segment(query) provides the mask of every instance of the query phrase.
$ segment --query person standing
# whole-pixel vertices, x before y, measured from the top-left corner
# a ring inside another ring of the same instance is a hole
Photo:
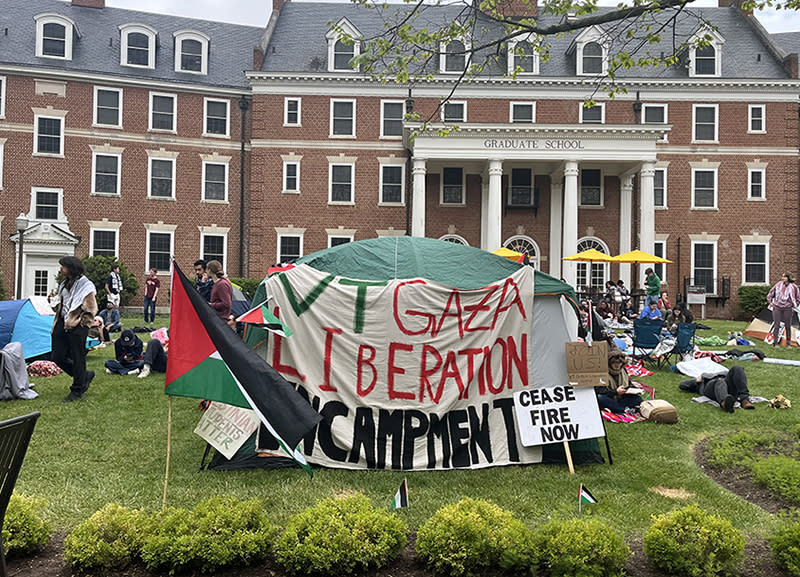
[[[210,278],[207,272],[207,266],[206,261],[202,259],[198,259],[194,264],[194,268],[196,276],[195,285],[196,290],[200,293],[207,302],[210,302],[212,289],[214,282],[213,278]]]
[[[49,303],[55,311],[55,319],[51,335],[52,359],[62,370],[73,378],[68,396],[62,402],[72,402],[83,397],[95,375],[94,371],[86,371],[86,339],[89,327],[97,314],[96,289],[93,283],[85,276],[85,269],[81,260],[73,256],[64,256],[59,261],[61,274],[66,278],[49,297]]]
[[[123,289],[122,280],[120,274],[120,267],[118,263],[115,263],[112,267],[111,271],[108,276],[105,283],[105,290],[107,297],[107,301],[113,304],[115,308],[119,308],[121,294]]]
[[[770,290],[767,296],[767,300],[772,309],[773,325],[772,331],[773,337],[773,346],[778,347],[780,343],[779,336],[780,323],[783,322],[785,327],[786,347],[791,346],[791,325],[793,313],[793,309],[800,306],[800,290],[795,283],[795,279],[791,273],[785,272],[780,279]]]
[[[233,291],[232,286],[226,276],[219,261],[213,260],[208,262],[206,266],[209,275],[213,280],[214,284],[211,291],[210,305],[214,308],[217,314],[223,321],[227,321],[231,311]]]
[[[155,321],[156,301],[160,286],[160,280],[157,276],[157,268],[151,268],[145,282],[146,288],[144,303],[144,323],[151,323]]]
[[[651,303],[655,305],[657,304],[661,290],[661,280],[652,268],[647,268],[645,271],[646,278],[645,283],[646,292],[645,305]]]

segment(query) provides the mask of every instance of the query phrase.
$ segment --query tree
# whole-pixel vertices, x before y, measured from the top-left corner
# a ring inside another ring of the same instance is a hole
[[[106,305],[107,301],[105,289],[105,283],[113,265],[118,264],[120,267],[120,274],[123,285],[123,291],[121,295],[120,304],[125,305],[129,302],[132,297],[136,295],[139,289],[139,284],[136,278],[128,269],[125,263],[118,261],[115,257],[95,256],[86,256],[82,259],[85,269],[85,275],[92,281],[96,288],[97,292],[97,301],[101,311]]]

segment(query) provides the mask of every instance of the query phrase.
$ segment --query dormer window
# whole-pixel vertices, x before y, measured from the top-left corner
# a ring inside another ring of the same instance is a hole
[[[341,71],[352,72],[358,70],[358,66],[353,67],[352,60],[360,54],[360,32],[344,17],[333,27],[328,32],[326,36],[328,43],[328,72]]]
[[[580,76],[596,76],[608,74],[608,58],[609,40],[607,35],[601,28],[594,26],[583,30],[575,39],[568,52],[575,51],[576,67],[576,74]]]
[[[716,31],[706,28],[697,33],[691,42],[696,43],[702,39],[702,45],[691,47],[689,53],[689,77],[717,77],[721,76],[721,49],[725,40]]]
[[[447,73],[460,73],[465,72],[469,59],[467,54],[471,48],[470,44],[464,40],[455,39],[447,43],[440,43],[440,72]]]
[[[141,24],[129,24],[120,26],[121,38],[120,65],[124,66],[139,67],[153,69],[155,68],[156,39],[157,35],[156,30],[148,26]]]
[[[41,57],[68,60],[72,60],[73,35],[78,32],[74,22],[68,18],[54,13],[46,13],[35,16],[36,26],[36,56]]]
[[[208,72],[208,48],[210,41],[210,37],[199,32],[193,31],[180,31],[174,33],[175,43],[175,71],[189,73],[206,75]]]
[[[521,39],[514,39],[509,41],[507,58],[508,66],[507,70],[508,74],[520,73],[523,74],[539,74],[539,55],[530,35]]]
[[[582,70],[583,74],[601,74],[603,70],[603,50],[600,44],[594,42],[590,42],[584,46],[582,54]]]

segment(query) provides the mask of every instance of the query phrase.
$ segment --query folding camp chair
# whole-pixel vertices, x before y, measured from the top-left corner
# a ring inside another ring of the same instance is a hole
[[[661,340],[661,329],[663,325],[663,320],[647,319],[634,319],[634,327],[632,349],[631,357],[646,362],[657,362],[657,358],[653,357],[652,353],[659,344]]]
[[[687,353],[693,351],[695,344],[695,335],[697,327],[697,323],[689,323],[679,322],[677,328],[676,343],[674,347],[659,360],[659,367],[664,366],[668,367],[674,364],[682,358]]]
[[[0,422],[0,577],[7,577],[4,547],[2,541],[2,528],[7,508],[31,438],[33,430],[40,413],[36,412],[30,414]]]

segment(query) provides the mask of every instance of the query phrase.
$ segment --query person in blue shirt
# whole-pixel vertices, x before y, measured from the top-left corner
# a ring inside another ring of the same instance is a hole
[[[103,325],[107,332],[110,333],[121,331],[121,322],[119,310],[115,307],[113,303],[109,302],[106,309],[100,312],[99,316],[103,319]]]
[[[639,317],[641,319],[662,320],[662,315],[655,302],[646,302],[642,311]]]

